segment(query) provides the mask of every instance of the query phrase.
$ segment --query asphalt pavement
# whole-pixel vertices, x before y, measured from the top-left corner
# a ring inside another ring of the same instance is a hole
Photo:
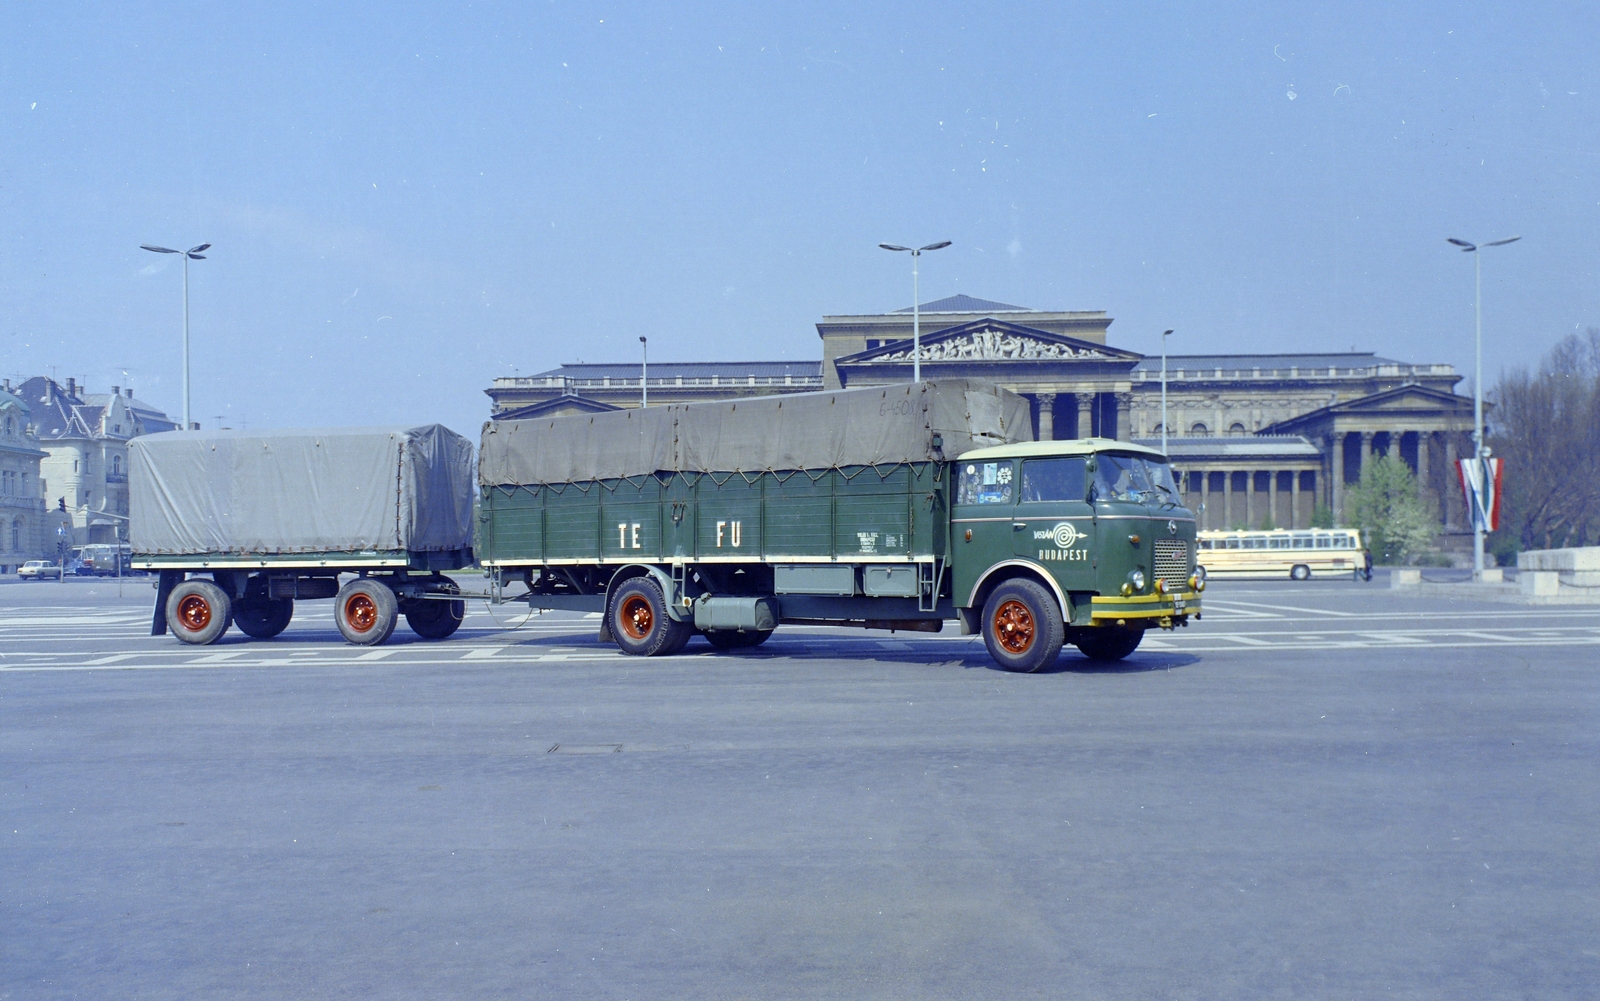
[[[976,637],[783,627],[759,649],[717,653],[698,638],[678,657],[635,660],[595,641],[596,619],[474,603],[455,638],[427,643],[401,628],[376,650],[344,645],[325,602],[304,602],[280,638],[193,648],[149,633],[149,580],[24,583],[0,582],[0,998],[1445,998],[1593,997],[1600,978],[1600,610],[1411,597],[1352,581],[1213,583],[1202,622],[1152,638],[1123,664],[1095,666],[1068,649],[1054,670],[1024,677],[995,670]]]

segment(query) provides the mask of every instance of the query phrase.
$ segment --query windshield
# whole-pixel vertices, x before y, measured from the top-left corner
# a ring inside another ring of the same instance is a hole
[[[1179,503],[1179,494],[1169,466],[1163,462],[1139,456],[1101,453],[1096,460],[1094,499],[1104,501],[1128,501],[1140,503]]]

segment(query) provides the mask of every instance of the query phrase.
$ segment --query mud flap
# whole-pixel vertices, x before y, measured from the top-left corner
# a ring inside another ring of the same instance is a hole
[[[160,570],[159,574],[155,604],[152,617],[151,636],[164,636],[168,632],[165,611],[165,606],[173,590],[186,576],[184,571],[174,570]]]

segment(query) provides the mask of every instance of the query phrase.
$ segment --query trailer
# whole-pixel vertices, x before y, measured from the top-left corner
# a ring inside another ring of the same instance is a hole
[[[965,635],[980,631],[994,660],[1007,669],[1033,671],[1053,662],[1068,641],[1094,659],[1120,659],[1135,650],[1146,627],[1173,628],[1200,614],[1193,514],[1183,507],[1164,456],[1131,443],[1102,440],[1033,442],[1027,401],[1001,388],[972,380],[941,381],[485,424],[480,450],[478,556],[499,580],[522,578],[532,607],[602,612],[601,636],[631,655],[676,653],[697,633],[722,650],[760,645],[780,624],[831,624],[936,633],[953,620]]]
[[[373,645],[387,641],[402,614],[413,631],[427,639],[445,639],[457,629],[465,612],[459,589],[444,573],[474,565],[471,545],[473,452],[471,442],[439,424],[406,427],[346,428],[269,431],[174,431],[134,438],[129,442],[131,566],[159,574],[151,635],[171,633],[184,643],[213,644],[233,625],[251,638],[270,639],[290,624],[296,600],[334,599],[339,632],[352,644]]]

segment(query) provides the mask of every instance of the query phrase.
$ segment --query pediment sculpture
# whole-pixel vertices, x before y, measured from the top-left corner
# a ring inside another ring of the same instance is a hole
[[[1041,341],[1030,337],[991,328],[978,330],[933,341],[922,345],[922,361],[964,360],[1107,359],[1110,355],[1087,348],[1075,348],[1071,345]],[[911,346],[908,342],[904,348],[871,357],[872,362],[910,361],[912,356]]]

